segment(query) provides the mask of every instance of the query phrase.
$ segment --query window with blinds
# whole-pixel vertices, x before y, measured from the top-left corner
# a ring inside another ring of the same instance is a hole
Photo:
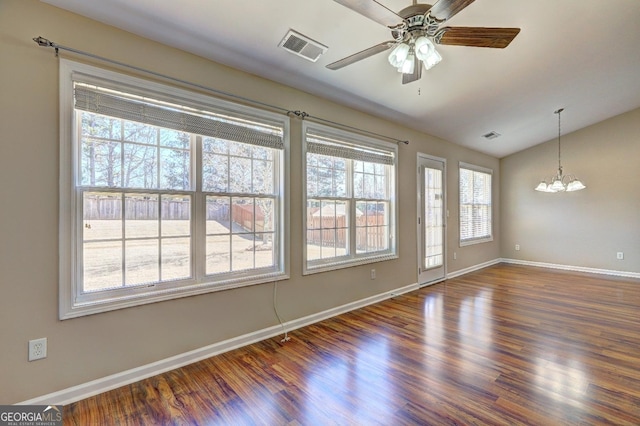
[[[305,213],[304,273],[329,270],[396,257],[396,184],[397,145],[311,123],[305,123],[303,127],[305,160]]]
[[[460,217],[459,223],[460,229],[460,244],[461,246],[485,242],[493,240],[492,231],[492,170],[470,164],[460,162],[459,169],[459,189],[460,199],[459,203]]]
[[[64,60],[61,64],[61,123],[63,136],[61,142],[61,240],[65,249],[61,261],[61,319],[178,297],[286,278],[286,259],[285,160],[288,141],[288,118],[164,85]]]

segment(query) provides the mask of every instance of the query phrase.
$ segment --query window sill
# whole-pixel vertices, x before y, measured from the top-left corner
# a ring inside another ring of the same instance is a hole
[[[484,243],[493,241],[493,237],[491,236],[492,237],[480,238],[471,240],[461,241],[460,240],[459,246],[462,247],[467,246]]]
[[[306,264],[303,271],[303,275],[307,275],[325,272],[347,268],[357,266],[373,263],[396,259],[400,256],[394,253],[386,253],[378,256],[354,259],[350,259],[332,263],[325,263],[312,265]]]
[[[68,305],[61,301],[59,319],[63,320],[126,308],[203,294],[277,281],[289,279],[289,274],[282,272],[274,272],[247,279],[238,279],[219,282],[204,282],[176,288],[171,288],[164,290],[156,290],[135,294],[131,293],[109,297],[99,300],[75,302],[68,298]]]

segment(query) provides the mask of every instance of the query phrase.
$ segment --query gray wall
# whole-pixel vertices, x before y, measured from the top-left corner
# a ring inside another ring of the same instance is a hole
[[[153,42],[33,0],[0,0],[0,182],[0,281],[0,404],[20,402],[278,324],[272,308],[272,283],[146,305],[63,321],[58,320],[58,261],[59,169],[58,63],[52,50],[39,47],[30,39],[39,35],[58,43],[171,76],[287,108],[304,110],[312,115],[411,141],[410,146],[399,146],[399,259],[375,264],[377,280],[369,280],[370,265],[302,277],[302,209],[300,121],[292,120],[291,159],[291,279],[278,284],[280,315],[286,320],[294,320],[416,282],[416,152],[447,158],[449,224],[448,243],[448,267],[449,273],[500,258],[499,160],[286,87]],[[494,242],[458,248],[457,167],[459,160],[494,169]],[[27,340],[48,337],[48,358],[34,362],[27,362]],[[457,261],[451,257],[455,249]]]
[[[556,139],[501,159],[502,178],[501,183],[501,254],[505,258],[625,272],[640,273],[640,108],[561,137],[563,172],[577,175],[588,189],[571,193],[542,193],[532,190],[541,179],[554,173],[557,168],[558,145]],[[562,117],[563,122],[570,120],[571,108],[567,108]],[[550,114],[549,126],[557,126],[557,116]],[[616,252],[624,252],[624,260],[616,260]],[[520,244],[521,251],[514,251],[515,244]]]

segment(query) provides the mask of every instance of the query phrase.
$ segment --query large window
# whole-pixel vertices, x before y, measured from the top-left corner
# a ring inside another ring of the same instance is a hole
[[[492,241],[492,170],[461,162],[459,168],[460,218],[460,246],[478,243]]]
[[[306,187],[305,196],[306,211],[305,218],[305,274],[396,257],[395,194],[397,146],[346,132],[315,124],[306,123],[303,127],[304,134],[305,178]]]
[[[285,165],[288,125],[287,118],[170,87],[63,60],[61,66],[61,302],[60,317],[66,318],[166,299],[285,278],[287,272],[285,243],[286,197]]]

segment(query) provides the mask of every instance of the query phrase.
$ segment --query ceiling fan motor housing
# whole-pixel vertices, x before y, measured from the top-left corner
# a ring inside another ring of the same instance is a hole
[[[398,12],[398,15],[403,18],[403,22],[396,27],[392,27],[392,35],[395,40],[399,42],[404,41],[408,41],[424,35],[431,37],[435,36],[439,26],[445,20],[439,20],[433,17],[428,13],[432,6],[429,4],[414,4]]]

